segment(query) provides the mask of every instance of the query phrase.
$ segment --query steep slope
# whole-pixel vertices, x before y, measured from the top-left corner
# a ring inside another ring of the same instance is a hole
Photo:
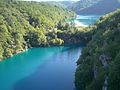
[[[92,39],[88,44],[86,48],[82,51],[82,54],[80,58],[77,63],[78,65],[78,67],[76,71],[75,80],[75,84],[77,88],[77,90],[119,90],[120,88],[120,9],[116,11],[106,15],[100,18],[100,19],[93,28],[92,31],[93,35]]]
[[[82,9],[78,9],[76,12],[79,14],[105,14],[115,10],[118,8],[120,8],[120,2],[117,0],[102,0],[97,3],[93,5],[91,5],[91,6],[81,10]],[[78,4],[77,7],[79,7]]]
[[[53,5],[46,3],[28,2],[22,2],[10,0],[1,0],[0,3],[0,60],[4,59],[22,51],[30,47],[34,47],[45,46],[52,44],[56,44],[60,45],[64,42],[55,35],[54,30],[59,27],[60,27],[61,24],[64,24],[68,18],[72,17],[74,14],[74,13],[64,8],[59,7],[55,5]],[[61,23],[59,26],[59,22],[61,22]],[[62,28],[58,28],[60,29]]]
[[[77,2],[78,1],[48,1],[50,2],[46,2],[52,4],[59,6],[63,6],[62,7],[70,9],[73,5],[73,4]]]
[[[80,10],[84,10],[84,9],[89,7],[92,6],[102,0],[81,0],[79,1],[74,3],[70,5],[69,6],[68,8],[76,12],[77,13],[81,12],[80,11]]]
[[[91,6],[99,2],[100,1],[102,0],[81,0],[79,1],[62,1],[56,2],[58,1],[54,2],[47,2],[55,5],[59,5],[63,7],[67,8],[76,12],[79,12],[81,10]]]

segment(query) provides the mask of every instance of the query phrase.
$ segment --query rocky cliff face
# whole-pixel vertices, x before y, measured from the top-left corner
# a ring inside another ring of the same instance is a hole
[[[100,20],[96,23],[94,28],[93,29],[93,33],[92,40],[88,43],[86,48],[82,51],[82,54],[80,58],[77,63],[78,65],[78,67],[76,71],[75,80],[75,84],[78,90],[119,90],[120,88],[120,50],[120,29],[119,31],[120,23],[120,10],[117,10],[117,11],[110,13],[100,18]]]

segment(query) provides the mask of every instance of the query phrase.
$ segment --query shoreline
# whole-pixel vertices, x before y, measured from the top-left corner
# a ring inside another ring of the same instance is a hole
[[[44,48],[57,47],[63,46],[64,47],[77,47],[82,46],[83,47],[87,45],[83,44],[77,44],[75,45],[71,44],[67,45],[69,44],[65,44],[63,45],[56,46],[52,46],[40,47],[31,47],[23,50],[19,50],[19,52],[12,54],[12,55],[2,59],[0,59],[0,62],[4,61],[15,56],[15,55],[23,53],[27,51],[32,48]]]

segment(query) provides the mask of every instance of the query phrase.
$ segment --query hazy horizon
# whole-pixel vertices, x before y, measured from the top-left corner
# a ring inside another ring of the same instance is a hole
[[[80,1],[78,0],[22,0],[25,1],[38,1],[36,2],[45,1]]]

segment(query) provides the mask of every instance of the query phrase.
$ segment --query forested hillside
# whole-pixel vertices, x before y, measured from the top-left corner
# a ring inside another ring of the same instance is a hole
[[[62,6],[62,7],[70,9],[69,8],[76,2],[74,1],[50,1],[47,3],[53,4],[58,6]]]
[[[80,0],[78,1],[65,1],[53,2],[49,2],[49,3],[57,5],[60,5],[71,10],[75,11],[77,13],[81,10],[89,7],[99,2],[100,1],[102,0]]]
[[[61,45],[68,45],[75,44],[73,45],[87,44],[87,46],[83,49],[82,54],[77,62],[78,67],[77,68],[75,75],[75,83],[77,90],[120,90],[120,9],[117,10],[106,15],[101,17],[95,24],[87,27],[74,27],[74,23],[70,22],[69,23],[69,19],[74,17],[75,13],[67,9],[55,4],[51,4],[43,2],[27,2],[23,1],[5,0],[1,0],[0,3],[0,60],[10,57],[16,54],[33,47],[41,47]],[[71,9],[75,9],[78,14],[104,14],[111,11],[115,10],[115,9],[120,7],[119,1],[115,0],[98,0],[95,2],[96,0],[82,0],[78,2],[74,5],[78,5],[75,7]]]
[[[102,14],[100,15],[105,14],[106,14],[115,10],[119,8],[120,8],[120,0],[81,0],[77,1],[76,2],[74,1],[69,1],[57,2],[53,2],[57,4],[55,5],[60,5],[69,9],[75,12],[77,13],[75,14]]]
[[[78,90],[119,90],[120,88],[120,10],[117,10],[117,11],[110,13],[100,18],[99,20],[93,28],[91,29],[93,34],[92,39],[87,45],[87,46],[82,52],[82,54],[77,63],[78,64],[78,68],[77,68],[75,77],[75,82],[77,89]]]
[[[73,10],[74,11],[78,14],[102,14],[100,15],[105,14],[111,12],[117,9],[118,8],[120,8],[120,1],[118,0],[81,0],[75,3],[70,6],[69,5],[69,9]]]
[[[51,45],[60,45],[64,43],[64,41],[58,38],[57,37],[55,33],[56,31],[57,33],[57,29],[63,29],[62,26],[65,26],[66,22],[66,20],[75,15],[74,14],[74,13],[66,9],[53,5],[46,3],[28,2],[23,2],[8,0],[1,0],[0,3],[0,60],[11,56],[16,53],[18,53],[30,47],[48,46]]]
[[[16,1],[8,0],[4,1],[4,0],[0,2],[0,53],[0,60],[1,60],[5,58],[10,57],[14,54],[19,53],[29,48],[33,47],[37,47],[63,45],[72,45],[85,44],[90,40],[91,40],[92,33],[91,33],[89,28],[86,28],[82,27],[78,28],[74,27],[74,23],[71,22],[70,24],[68,23],[70,18],[75,16],[75,13],[66,9],[55,4],[51,4],[44,2],[39,3],[35,2],[28,2]]]
[[[78,14],[79,14],[81,10],[85,10],[84,9],[94,5],[94,4],[98,3],[100,3],[98,2],[102,0],[80,0],[78,1],[73,3],[68,6],[68,8],[74,11]]]

